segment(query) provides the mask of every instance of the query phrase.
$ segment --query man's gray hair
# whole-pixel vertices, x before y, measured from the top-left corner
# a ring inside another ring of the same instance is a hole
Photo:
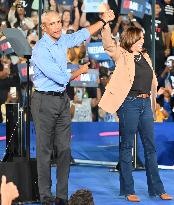
[[[59,13],[55,11],[47,10],[49,11],[44,11],[44,12],[41,16],[41,20],[42,24],[46,22],[47,17],[51,14],[58,14],[59,16]]]

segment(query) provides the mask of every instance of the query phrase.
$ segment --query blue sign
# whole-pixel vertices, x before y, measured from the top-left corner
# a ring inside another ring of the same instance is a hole
[[[145,14],[150,15],[152,15],[152,11],[151,4],[148,2],[146,2]]]
[[[146,0],[122,0],[121,7],[121,12],[119,13],[124,14],[129,14],[127,13],[132,12],[135,17],[143,18],[145,12],[146,6]]]
[[[106,9],[104,5],[103,7],[103,4],[107,4],[109,2],[106,0],[84,0],[84,8],[83,12],[87,12],[85,13],[90,12],[90,13],[92,12],[96,13],[97,12],[105,12]]]
[[[70,86],[77,87],[98,87],[98,83],[99,71],[95,69],[90,69],[89,68],[88,73],[82,74],[80,75],[76,78],[70,82]]]
[[[98,64],[101,66],[103,66],[107,68],[112,71],[115,69],[115,62],[112,60],[108,60],[110,61],[102,61]]]
[[[104,50],[102,42],[93,42],[88,44],[87,43],[87,47],[88,57],[95,60],[100,61],[107,61],[112,60],[111,58]]]

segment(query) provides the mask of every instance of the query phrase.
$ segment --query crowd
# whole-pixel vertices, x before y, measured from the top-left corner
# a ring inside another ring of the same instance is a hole
[[[29,45],[33,48],[39,39],[39,28],[38,5],[39,1],[15,0],[4,1],[0,0],[0,7],[1,12],[0,21],[0,27],[1,31],[0,35],[1,46],[0,57],[0,107],[0,122],[5,122],[5,103],[16,102],[25,108],[26,102],[26,81],[22,80],[19,74],[19,65],[24,65],[26,61],[25,57],[17,57],[14,52],[5,46],[5,37],[2,32],[4,28],[19,28],[28,41]],[[155,71],[158,81],[158,85],[157,108],[156,113],[157,115],[156,122],[172,122],[174,119],[174,19],[174,4],[172,0],[162,0],[155,3],[155,43],[156,47],[155,52]],[[98,108],[98,104],[105,90],[105,87],[109,81],[115,66],[109,66],[108,62],[94,59],[88,55],[87,45],[92,42],[101,42],[101,32],[94,34],[85,42],[76,47],[69,49],[67,55],[67,63],[71,65],[83,64],[89,62],[90,68],[98,71],[99,75],[97,82],[98,87],[75,87],[68,84],[66,89],[71,101],[71,115],[72,121],[89,121],[87,122],[98,121],[113,122],[118,121],[117,113],[110,114]],[[100,13],[85,13],[84,8],[83,1],[74,0],[72,6],[62,5],[58,5],[55,0],[45,0],[42,5],[45,10],[59,11],[61,13],[62,29],[62,34],[71,33],[79,30],[80,28],[87,27],[97,21],[100,17]],[[120,1],[110,0],[108,1],[110,8],[114,11],[116,18],[110,24],[112,31],[112,36],[115,41],[119,42],[120,34],[128,27],[132,25],[143,30],[145,38],[144,46],[148,53],[152,56],[151,29],[151,14],[145,14],[143,19],[137,18],[130,12],[126,15],[119,14],[120,8]],[[31,92],[34,88],[31,80],[30,84]]]

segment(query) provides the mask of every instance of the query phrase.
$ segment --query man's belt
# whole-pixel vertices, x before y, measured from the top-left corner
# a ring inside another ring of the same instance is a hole
[[[65,90],[61,92],[51,91],[40,91],[36,90],[34,91],[45,95],[59,96],[64,96],[64,95],[66,91]]]

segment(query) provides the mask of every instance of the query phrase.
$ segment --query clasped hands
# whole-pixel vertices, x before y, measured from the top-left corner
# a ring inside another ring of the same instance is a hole
[[[109,22],[115,19],[115,15],[113,10],[109,9],[109,8],[108,4],[103,4],[104,9],[103,7],[104,12],[101,14],[101,18],[106,22],[108,23]]]

